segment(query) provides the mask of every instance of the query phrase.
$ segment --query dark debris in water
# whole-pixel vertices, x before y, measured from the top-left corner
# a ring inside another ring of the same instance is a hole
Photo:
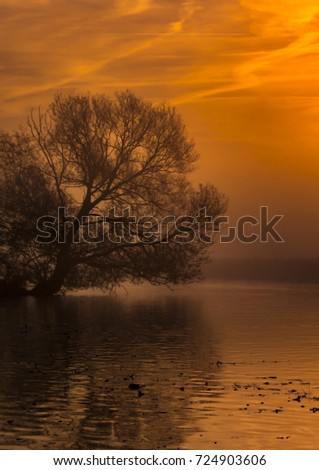
[[[292,401],[301,402],[301,399],[305,397],[304,396],[298,395],[297,397],[292,399]]]
[[[313,413],[319,412],[319,407],[313,406],[315,407],[310,408],[301,402],[306,399],[308,404],[312,402],[319,402],[319,396],[313,396],[309,386],[309,392],[305,392],[305,390],[295,388],[287,389],[287,386],[292,384],[292,381],[282,382],[277,381],[277,376],[272,375],[265,377],[257,377],[262,380],[269,379],[264,382],[256,383],[244,383],[234,382],[232,385],[232,391],[240,392],[248,398],[253,400],[253,402],[247,403],[238,409],[241,411],[249,411],[253,413],[270,412],[278,414],[284,411],[283,406],[278,406],[275,408],[258,408],[258,405],[264,405],[265,401],[254,403],[254,401],[257,397],[270,398],[271,396],[278,395],[288,396],[288,403],[292,403],[295,402],[300,404],[300,408],[305,408]],[[296,379],[296,381],[299,386],[304,385],[312,385],[308,382],[304,381],[301,379]],[[248,394],[244,392],[248,389],[252,392]],[[260,391],[264,393],[256,393],[256,391]]]
[[[136,391],[140,389],[141,387],[141,385],[137,383],[130,383],[128,387],[130,390],[134,390]]]

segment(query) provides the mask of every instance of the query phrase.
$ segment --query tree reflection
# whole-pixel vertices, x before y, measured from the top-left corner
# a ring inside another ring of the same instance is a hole
[[[122,448],[136,449],[177,448],[182,445],[185,433],[196,432],[196,414],[194,404],[212,400],[220,392],[214,388],[216,370],[212,370],[210,363],[214,360],[212,330],[206,328],[204,319],[200,314],[200,302],[174,296],[133,302],[113,297],[69,297],[65,298],[8,300],[1,318],[1,421],[0,443],[3,448],[41,448],[94,449]]]

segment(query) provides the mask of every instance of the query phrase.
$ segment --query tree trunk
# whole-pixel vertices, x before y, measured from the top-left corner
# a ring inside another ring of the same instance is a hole
[[[74,222],[74,225],[68,231],[65,242],[60,247],[55,267],[52,276],[48,279],[39,282],[36,286],[30,289],[23,287],[24,283],[17,280],[6,281],[0,279],[0,298],[5,297],[11,297],[34,296],[38,297],[43,296],[51,296],[58,293],[62,287],[67,276],[73,264],[71,260],[71,253],[75,235],[76,235],[79,229],[79,224]],[[81,221],[83,216],[88,216],[93,206],[90,201],[89,192],[85,199],[82,207],[78,213],[75,219]]]
[[[70,261],[70,255],[74,238],[79,229],[78,224],[74,222],[67,234],[65,244],[61,245],[60,251],[57,257],[57,262],[53,273],[50,279],[41,282],[31,290],[28,294],[34,296],[50,296],[58,293],[62,287],[65,279],[72,265]],[[81,208],[76,217],[76,220],[81,222],[83,216],[87,216],[90,212],[91,207],[89,193],[85,199]]]
[[[30,291],[28,295],[37,296],[48,296],[53,295],[59,292],[69,271],[71,266],[67,256],[62,252],[58,257],[56,266],[54,271],[51,277],[47,280],[41,282]]]

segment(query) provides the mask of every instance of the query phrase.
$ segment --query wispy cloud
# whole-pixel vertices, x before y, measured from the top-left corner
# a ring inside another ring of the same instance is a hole
[[[318,91],[316,83],[319,71],[314,67],[312,54],[318,54],[318,19],[319,7],[311,0],[284,0],[278,3],[274,0],[214,0],[180,0],[173,2],[166,0],[115,0],[108,2],[101,0],[55,0],[31,0],[27,3],[19,0],[0,0],[2,23],[0,38],[0,55],[3,92],[1,106],[3,116],[16,114],[20,101],[21,113],[36,96],[50,98],[56,89],[70,87],[86,87],[92,90],[109,92],[116,87],[134,88],[153,99],[167,98],[176,103],[190,102],[220,96],[269,92],[286,95],[301,93],[301,82],[316,95]]]

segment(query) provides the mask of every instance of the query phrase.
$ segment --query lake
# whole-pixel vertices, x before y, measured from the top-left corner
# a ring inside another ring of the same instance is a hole
[[[204,283],[173,291],[145,286],[131,287],[115,296],[87,293],[44,299],[1,299],[0,318],[0,449],[306,449],[319,449],[319,286],[228,283]]]

